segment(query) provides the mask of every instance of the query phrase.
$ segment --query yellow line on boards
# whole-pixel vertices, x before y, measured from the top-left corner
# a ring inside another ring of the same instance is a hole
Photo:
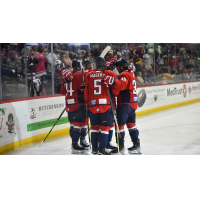
[[[192,103],[199,101],[200,101],[200,98],[196,98],[198,99],[194,99],[182,102],[172,104],[168,105],[155,108],[143,111],[137,112],[136,111],[136,115],[137,117],[149,114],[160,111],[176,107]]]
[[[0,155],[3,154],[5,154],[7,152],[12,151],[18,148],[32,144],[37,142],[41,142],[47,134],[48,133],[44,133],[44,134],[37,135],[32,137],[26,138],[12,143],[5,145],[1,147],[0,148]],[[49,138],[53,138],[68,134],[69,134],[69,128],[65,128],[67,129],[55,130],[57,131],[52,131],[48,138],[49,140]]]

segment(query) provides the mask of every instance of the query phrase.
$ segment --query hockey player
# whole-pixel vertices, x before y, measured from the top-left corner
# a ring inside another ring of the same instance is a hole
[[[72,139],[72,153],[82,153],[87,149],[89,149],[89,146],[85,139],[87,126],[86,115],[86,110],[83,89],[82,91],[81,86],[83,83],[82,65],[80,60],[73,60],[72,64],[73,70],[72,74],[68,69],[62,71],[63,79],[64,77],[63,84],[63,85],[61,89],[61,94],[67,95],[66,96],[66,110],[68,113],[68,118],[70,122],[70,135]],[[80,137],[80,146],[78,143]]]
[[[83,64],[85,68],[85,70],[93,70],[93,62],[91,60],[87,59],[85,59],[83,63]]]
[[[132,70],[128,69],[128,62],[124,59],[122,58],[117,61],[116,66],[117,64],[117,69],[120,73],[118,77],[119,79],[120,80],[115,80],[115,82],[108,82],[113,84],[112,89],[113,93],[117,96],[117,119],[119,126],[121,138],[120,136],[119,141],[119,147],[120,151],[124,151],[124,139],[125,135],[124,126],[126,124],[129,131],[130,136],[133,143],[132,147],[128,148],[129,153],[141,153],[140,150],[140,141],[138,137],[139,136],[139,132],[137,128],[136,123],[135,112],[138,106],[138,102],[137,91],[136,82],[135,78],[134,73]],[[112,80],[112,79],[113,78],[108,76],[103,79],[107,79]],[[113,150],[112,153],[117,153],[117,150]]]
[[[92,152],[93,154],[106,155],[110,155],[111,153],[106,148],[108,143],[109,135],[109,131],[113,124],[113,118],[114,118],[108,93],[106,86],[106,84],[109,84],[108,79],[104,79],[103,78],[104,74],[103,71],[106,67],[106,63],[101,57],[97,57],[96,61],[96,65],[97,69],[90,72],[86,75],[86,84],[85,91],[84,93],[86,102],[89,107],[89,113],[91,125],[91,134]],[[116,77],[116,75],[112,71],[106,70],[105,69],[105,74],[109,76],[109,81],[113,82]],[[103,82],[102,83],[102,79],[105,81]],[[98,145],[98,140],[99,142],[99,148]]]

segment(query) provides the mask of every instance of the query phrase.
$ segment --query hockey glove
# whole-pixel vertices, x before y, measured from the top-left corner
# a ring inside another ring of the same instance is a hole
[[[106,76],[105,78],[101,78],[103,79],[101,80],[104,84],[114,86],[115,84],[115,82],[114,77],[110,76]]]
[[[55,64],[57,70],[60,71],[65,68],[65,67],[64,63],[59,60],[57,60],[56,62],[56,66]]]
[[[61,72],[64,80],[66,81],[64,82],[71,82],[73,78],[73,76],[70,70],[66,69],[67,70],[62,70],[62,72]]]

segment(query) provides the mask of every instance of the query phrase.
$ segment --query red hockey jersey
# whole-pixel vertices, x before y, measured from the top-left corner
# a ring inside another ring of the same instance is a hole
[[[35,67],[35,71],[36,77],[37,77],[41,76],[46,75],[45,62],[46,64],[47,60],[46,55],[45,57],[42,53],[38,52],[37,53],[37,58],[39,62],[40,63],[36,66]],[[34,54],[33,50],[31,53],[33,52]]]
[[[117,105],[125,104],[129,104],[132,108],[136,110],[138,106],[137,88],[136,83],[134,72],[131,70],[127,71],[129,72],[124,72],[118,75],[119,80],[115,80],[115,84],[112,89],[113,94],[117,96]]]
[[[89,106],[89,110],[93,113],[103,113],[107,111],[107,110],[111,108],[109,97],[106,86],[105,84],[101,82],[101,80],[103,77],[103,71],[94,70],[92,71],[86,75],[86,85],[84,94],[85,96],[85,100],[88,106]],[[116,80],[116,74],[113,72],[109,70],[105,70],[105,74],[111,76],[113,76]]]
[[[66,83],[63,79],[63,85],[61,91],[62,94],[67,96],[65,98],[66,104],[66,110],[67,112],[71,112],[75,111],[78,107],[85,104],[84,96],[84,92],[81,91],[81,84],[83,84],[83,76],[82,71],[78,71],[73,74],[73,77],[72,82],[70,82]]]
[[[133,51],[133,52],[136,56],[136,53],[139,57],[140,58],[142,59],[143,58],[143,54],[145,54],[145,50],[144,47],[138,46],[140,47],[136,47]]]

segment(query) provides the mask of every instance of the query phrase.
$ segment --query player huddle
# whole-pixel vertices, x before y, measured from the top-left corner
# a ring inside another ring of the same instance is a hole
[[[137,130],[135,112],[138,105],[138,101],[136,83],[134,73],[131,69],[129,69],[128,63],[125,59],[121,58],[118,60],[112,60],[110,64],[106,63],[102,57],[97,57],[96,62],[96,68],[93,70],[93,64],[88,60],[83,62],[84,68],[82,65],[82,61],[78,60],[73,60],[72,64],[73,70],[70,71],[62,66],[62,63],[57,64],[57,68],[59,68],[63,77],[63,84],[61,90],[61,94],[65,95],[66,110],[68,113],[68,118],[70,122],[70,136],[72,140],[72,153],[83,153],[89,149],[89,144],[85,141],[86,134],[91,134],[92,154],[107,155],[115,154],[119,152],[123,153],[125,150],[124,142],[125,132],[124,126],[127,125],[131,139],[133,143],[132,147],[128,148],[128,153],[141,153],[140,148],[139,131]],[[116,119],[118,123],[119,130],[115,129],[115,133],[116,141],[118,145],[114,146],[111,142],[115,125],[114,115],[116,111]],[[88,116],[90,119],[91,129],[89,132],[88,123]],[[119,73],[118,77],[113,71],[115,67]],[[80,139],[80,144],[78,143]]]

